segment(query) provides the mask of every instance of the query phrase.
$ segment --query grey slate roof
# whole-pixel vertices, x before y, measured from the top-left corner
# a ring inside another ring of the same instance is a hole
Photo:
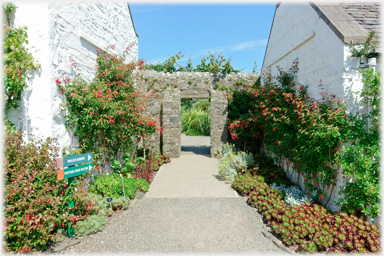
[[[359,42],[365,41],[367,34],[373,30],[374,30],[380,38],[381,35],[381,5],[379,2],[375,3],[363,2],[354,2],[350,3],[346,2],[340,3],[316,3],[310,2],[311,6],[332,30],[344,43]]]
[[[374,3],[359,2],[361,3],[340,3],[341,8],[351,16],[365,29],[369,32],[374,31],[380,38],[381,34],[381,7],[380,2]]]

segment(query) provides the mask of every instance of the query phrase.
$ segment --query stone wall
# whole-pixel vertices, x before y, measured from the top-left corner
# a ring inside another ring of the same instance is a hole
[[[148,140],[153,150],[158,151],[162,149],[163,153],[167,154],[171,157],[179,157],[181,150],[181,98],[207,98],[211,97],[211,110],[210,114],[211,124],[211,130],[210,134],[211,140],[211,157],[213,157],[218,150],[218,148],[228,140],[227,117],[227,108],[228,104],[227,99],[226,92],[221,90],[213,89],[216,83],[232,89],[235,82],[251,85],[257,80],[258,75],[253,73],[233,73],[229,74],[197,72],[183,72],[167,73],[148,70],[144,72],[144,79],[136,85],[142,90],[152,93],[159,89],[161,94],[153,98],[148,102],[147,115],[158,119],[162,128],[162,136],[158,133],[151,136]]]

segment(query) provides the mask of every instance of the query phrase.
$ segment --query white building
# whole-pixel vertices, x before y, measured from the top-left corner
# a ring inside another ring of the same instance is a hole
[[[321,99],[319,86],[320,82],[325,85],[325,90],[329,95],[334,94],[338,98],[345,99],[349,106],[349,111],[354,111],[361,107],[355,99],[356,97],[352,92],[362,89],[361,75],[357,69],[360,65],[360,59],[351,57],[349,43],[363,42],[370,31],[375,30],[379,36],[381,34],[380,23],[381,25],[380,14],[381,7],[379,3],[368,3],[364,2],[354,3],[338,3],[322,4],[306,2],[290,4],[285,2],[277,4],[262,68],[266,70],[270,69],[273,75],[277,74],[276,66],[280,66],[283,70],[287,70],[292,66],[292,62],[297,58],[299,62],[297,78],[298,82],[309,86],[308,95],[315,99]]]
[[[308,90],[309,96],[317,100],[321,98],[319,85],[320,81],[325,87],[325,92],[329,95],[333,95],[346,101],[349,113],[364,108],[354,92],[360,91],[363,86],[361,74],[356,68],[366,66],[360,58],[351,57],[349,43],[364,42],[369,32],[373,30],[380,36],[381,35],[380,4],[363,2],[355,3],[338,3],[322,4],[306,2],[296,3],[277,3],[264,59],[262,69],[268,71],[274,76],[278,74],[277,65],[287,72],[294,60],[298,59],[297,83],[309,86]],[[340,172],[337,177],[336,185],[327,208],[334,210],[340,209],[332,201],[337,200],[340,187],[346,183]],[[373,66],[380,66],[379,59],[371,58],[368,62]],[[290,166],[289,173],[293,170],[292,180],[296,181],[297,174]],[[304,182],[301,178],[300,185],[304,189]],[[287,167],[283,163],[283,167],[287,172]],[[382,49],[377,49],[380,54]]]
[[[75,77],[71,63],[71,58],[78,64],[84,79],[90,81],[95,75],[96,56],[97,48],[102,49],[110,45],[115,45],[116,53],[122,53],[130,44],[135,43],[129,55],[132,60],[138,60],[138,37],[136,33],[128,3],[71,3],[61,4],[38,2],[15,2],[17,7],[14,19],[13,27],[28,26],[27,30],[29,43],[27,47],[35,60],[41,64],[41,70],[31,72],[28,87],[24,89],[19,109],[9,111],[9,117],[13,123],[20,124],[18,118],[22,117],[24,124],[23,128],[26,132],[27,138],[31,132],[36,136],[58,138],[60,147],[71,145],[71,134],[65,127],[65,120],[64,115],[60,108],[60,104],[64,102],[64,97],[58,89],[55,80],[64,76]]]

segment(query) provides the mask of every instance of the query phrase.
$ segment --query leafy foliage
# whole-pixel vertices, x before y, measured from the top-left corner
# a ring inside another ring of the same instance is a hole
[[[58,145],[55,139],[48,138],[44,140],[32,137],[28,142],[23,142],[23,135],[21,131],[17,131],[6,123],[6,130],[4,136],[4,150],[5,154],[3,166],[4,166],[5,195],[4,206],[4,233],[5,237],[4,246],[7,251],[26,252],[33,250],[44,250],[48,241],[53,237],[53,233],[56,229],[67,227],[80,220],[84,219],[86,215],[90,212],[90,208],[85,206],[91,203],[87,197],[87,191],[81,187],[71,196],[71,192],[74,186],[82,185],[78,183],[68,186],[65,180],[57,180],[56,159],[58,156]],[[70,209],[67,207],[68,201],[75,198],[77,202],[74,207]],[[69,214],[71,209],[74,214]]]
[[[145,180],[139,177],[140,178],[135,179],[135,181],[139,190],[145,193],[149,190],[149,186],[150,186],[148,182]]]
[[[85,151],[92,151],[100,153],[103,161],[103,166],[119,152],[126,152],[133,146],[133,135],[146,136],[156,132],[158,124],[157,120],[145,117],[141,114],[146,107],[146,101],[152,96],[148,96],[141,92],[136,90],[135,85],[135,81],[141,78],[140,71],[144,69],[142,61],[125,64],[126,57],[131,49],[128,47],[121,55],[113,54],[107,49],[107,53],[102,54],[100,50],[96,60],[97,64],[96,66],[97,70],[96,77],[89,83],[83,80],[80,75],[71,80],[65,76],[63,80],[57,79],[56,82],[60,89],[65,96],[66,102],[63,106],[67,117],[66,127],[75,131],[74,135],[79,137],[80,144],[85,144]],[[76,62],[71,64],[76,67]]]
[[[370,111],[368,115],[364,116],[357,114],[350,117],[353,129],[348,130],[348,138],[354,140],[350,146],[343,146],[343,150],[339,157],[340,166],[343,168],[343,172],[346,177],[354,177],[349,181],[342,187],[340,191],[344,196],[336,203],[342,206],[342,210],[354,212],[359,211],[366,216],[370,216],[375,217],[380,215],[380,166],[381,160],[380,145],[380,127],[381,121],[380,117],[381,113],[380,109],[381,97],[381,73],[370,68],[366,70],[360,70],[363,76],[364,87],[360,93],[364,103],[370,106]],[[365,126],[365,123],[369,125],[368,130]]]
[[[273,183],[270,187],[275,189],[278,190],[283,190],[285,193],[284,202],[285,200],[286,205],[292,206],[295,205],[302,205],[308,202],[308,203],[312,203],[313,201],[311,198],[298,187],[296,186],[292,186],[288,187],[283,184],[279,185],[275,183]]]
[[[183,133],[187,135],[194,136],[210,136],[210,103],[208,99],[201,99],[194,103],[191,108],[182,107],[181,112],[181,120]]]
[[[137,190],[137,186],[134,180],[129,178],[121,177],[116,173],[112,173],[107,175],[102,174],[95,177],[95,182],[89,186],[89,191],[93,193],[98,194],[104,197],[108,197],[117,198],[124,195],[125,190],[125,196],[133,199]],[[124,179],[124,192],[123,190],[122,179]]]
[[[171,162],[170,161],[170,157],[167,155],[160,155],[153,152],[149,152],[151,153],[147,155],[146,159],[137,163],[133,171],[133,177],[136,179],[141,178],[145,180],[149,183],[151,183],[153,179],[154,173],[154,171],[157,171],[162,164]]]
[[[291,69],[287,73],[278,67],[279,75],[273,77],[263,70],[262,76],[264,83],[258,87],[254,87],[248,94],[253,96],[254,100],[249,102],[248,121],[240,117],[229,125],[229,130],[235,139],[237,134],[244,134],[243,139],[261,137],[277,162],[284,160],[288,168],[292,166],[299,173],[298,177],[303,176],[307,188],[314,199],[326,204],[330,201],[325,196],[329,188],[332,192],[335,185],[339,166],[345,168],[345,175],[351,174],[352,169],[357,181],[348,185],[350,190],[341,190],[346,197],[340,200],[346,204],[350,200],[351,204],[343,207],[344,210],[360,210],[375,217],[378,213],[378,181],[379,145],[377,129],[379,120],[377,115],[370,133],[366,135],[364,127],[367,117],[362,117],[358,114],[346,114],[346,104],[334,95],[328,95],[324,90],[324,85],[320,84],[322,100],[316,101],[307,96],[307,86],[301,85],[295,82],[298,64],[295,60]],[[370,89],[365,90],[371,94],[364,98],[370,98],[375,105],[372,109],[378,114],[379,98],[379,78],[374,76],[372,72],[366,71],[365,80],[373,83]],[[350,149],[341,155],[337,148],[339,141],[356,140],[353,144],[354,149]],[[359,150],[355,147],[359,143]],[[354,163],[355,159],[360,161]],[[369,207],[373,211],[368,211]]]
[[[255,154],[254,157],[254,161],[256,165],[251,171],[254,174],[263,176],[266,183],[270,185],[274,183],[281,185],[290,185],[291,181],[286,177],[286,173],[283,171],[281,167],[274,164],[274,160],[272,158],[262,154]]]
[[[219,148],[219,172],[220,176],[228,182],[232,183],[239,172],[245,172],[247,168],[251,167],[254,162],[252,154],[248,154],[244,152],[239,151],[235,149],[233,145],[227,143]]]
[[[373,53],[376,53],[376,50],[380,44],[378,37],[375,31],[371,31],[364,42],[362,43],[357,43],[356,45],[350,44],[351,49],[350,47],[351,54],[353,57],[357,57],[368,56]]]
[[[81,237],[101,231],[106,224],[106,221],[105,216],[101,215],[91,215],[93,216],[89,217],[83,221],[78,222],[75,229],[74,230],[74,234],[79,237]]]
[[[10,16],[16,11],[16,6],[11,3],[3,3],[4,15],[8,24],[4,24],[4,37],[3,45],[4,49],[3,56],[3,68],[4,74],[3,78],[5,98],[5,110],[7,111],[12,108],[16,109],[19,107],[18,103],[21,98],[21,94],[27,85],[27,80],[29,80],[29,76],[27,75],[27,71],[39,68],[39,64],[35,63],[34,59],[28,52],[26,45],[28,41],[27,27],[12,28]]]
[[[212,53],[208,51],[208,57],[202,56],[201,63],[194,67],[193,66],[191,59],[189,59],[186,66],[184,67],[176,63],[179,60],[184,56],[180,52],[166,60],[162,63],[154,64],[147,64],[146,67],[149,70],[154,70],[160,72],[167,72],[171,73],[176,72],[207,72],[232,73],[230,72],[237,73],[241,70],[236,70],[232,67],[231,62],[231,58],[227,59],[219,53],[216,57],[216,52]]]

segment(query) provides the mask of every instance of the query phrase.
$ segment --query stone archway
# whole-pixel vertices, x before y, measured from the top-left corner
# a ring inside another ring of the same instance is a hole
[[[144,81],[138,84],[150,92],[156,88],[162,89],[164,93],[162,99],[154,99],[149,102],[148,114],[158,119],[162,128],[162,135],[157,134],[148,139],[156,152],[160,150],[171,157],[180,157],[181,151],[181,133],[182,129],[181,122],[181,98],[207,98],[211,97],[211,110],[210,114],[211,126],[210,138],[211,148],[211,157],[214,157],[220,146],[227,142],[228,138],[227,119],[227,108],[228,104],[226,91],[218,88],[232,88],[236,81],[245,84],[253,84],[258,78],[258,74],[248,73],[233,73],[229,74],[215,73],[191,72],[185,72],[167,73],[152,71],[144,71]]]

